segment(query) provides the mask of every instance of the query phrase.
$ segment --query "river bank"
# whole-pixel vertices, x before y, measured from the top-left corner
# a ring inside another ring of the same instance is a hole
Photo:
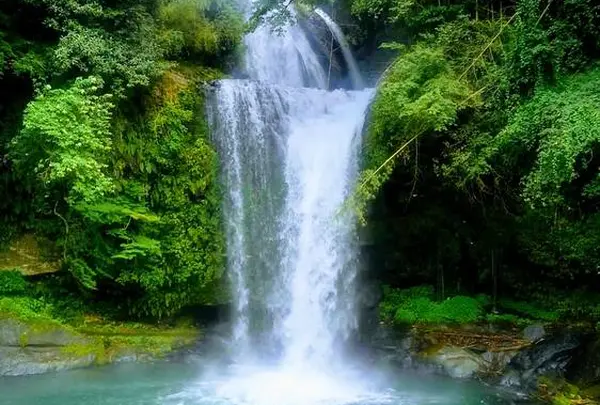
[[[46,312],[42,301],[27,297],[11,298],[5,297],[0,299],[0,376],[32,375],[121,362],[146,362],[162,358],[175,351],[189,346],[197,342],[202,332],[190,322],[164,325],[153,325],[131,322],[116,322],[91,314],[82,315],[77,321],[68,322],[62,319],[53,317]]]

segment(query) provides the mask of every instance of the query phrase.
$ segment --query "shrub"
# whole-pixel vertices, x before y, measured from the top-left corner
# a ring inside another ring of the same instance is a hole
[[[0,295],[13,295],[20,294],[24,293],[27,289],[28,283],[23,277],[21,273],[17,270],[11,270],[9,271],[0,271]]]
[[[483,314],[483,309],[480,303],[475,298],[464,296],[455,296],[437,304],[439,315],[444,321],[451,323],[466,323],[475,322],[479,320]]]
[[[554,322],[559,319],[559,314],[558,312],[545,309],[538,305],[522,301],[516,301],[508,299],[504,299],[499,302],[500,307],[515,313],[520,316],[534,320],[539,320],[543,321]]]
[[[433,288],[429,286],[420,286],[402,290],[388,288],[384,288],[384,300],[380,307],[381,315],[384,320],[398,324],[431,323],[466,323],[479,321],[483,314],[483,306],[479,299],[463,296],[456,296],[441,302],[434,302],[433,297]]]

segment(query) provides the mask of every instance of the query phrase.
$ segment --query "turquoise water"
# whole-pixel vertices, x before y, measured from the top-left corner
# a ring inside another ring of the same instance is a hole
[[[399,373],[383,378],[379,375],[376,383],[370,385],[369,391],[355,392],[356,384],[341,385],[327,377],[311,375],[305,379],[295,374],[283,374],[276,370],[264,371],[214,371],[201,373],[199,364],[167,363],[129,364],[79,370],[35,376],[0,378],[0,405],[224,405],[342,405],[498,405],[511,403],[498,393],[477,383],[459,381],[438,377]]]

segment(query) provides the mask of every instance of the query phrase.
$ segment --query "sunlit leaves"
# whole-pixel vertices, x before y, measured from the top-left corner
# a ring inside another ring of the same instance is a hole
[[[231,51],[239,44],[243,27],[243,22],[240,15],[233,10],[232,6],[225,1],[170,0],[163,0],[160,4],[158,11],[158,19],[166,31],[161,34],[170,39],[170,48],[168,52],[175,55],[180,54],[187,58],[205,58],[210,55],[221,55]]]
[[[379,88],[371,108],[365,151],[365,169],[361,174],[357,190],[352,198],[352,202],[362,222],[364,222],[364,213],[368,202],[374,199],[383,183],[388,179],[396,162],[396,156],[407,153],[420,136],[435,137],[437,133],[447,130],[455,121],[460,111],[478,104],[480,98],[471,96],[471,91],[467,83],[459,78],[440,48],[423,45],[415,45],[407,52],[398,58],[387,73]]]
[[[586,170],[588,162],[592,159],[594,148],[600,141],[600,95],[597,90],[600,83],[600,70],[596,69],[586,74],[562,81],[558,87],[551,87],[538,90],[532,100],[518,109],[506,128],[494,141],[491,147],[494,154],[489,158],[498,160],[508,167],[518,161],[521,154],[535,154],[535,164],[523,180],[523,198],[534,207],[551,207],[564,202],[563,188],[578,177],[580,172]]]
[[[100,94],[103,83],[97,76],[84,79],[78,79],[67,89],[46,89],[33,101],[29,104],[25,112],[22,131],[12,142],[12,157],[22,175],[27,177],[33,175],[47,188],[67,186],[67,197],[74,201],[93,201],[112,191],[112,182],[106,171],[107,166],[106,162],[110,147],[110,125],[112,106],[109,96]]]

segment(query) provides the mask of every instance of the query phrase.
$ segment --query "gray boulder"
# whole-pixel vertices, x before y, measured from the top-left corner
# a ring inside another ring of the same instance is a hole
[[[447,375],[454,378],[470,378],[486,370],[486,363],[484,359],[476,354],[466,349],[451,346],[447,346],[441,348],[433,353],[428,355],[427,358],[432,362],[440,366]]]
[[[546,335],[546,331],[543,325],[537,324],[531,325],[526,327],[523,331],[523,338],[530,342],[536,342],[542,340]]]

